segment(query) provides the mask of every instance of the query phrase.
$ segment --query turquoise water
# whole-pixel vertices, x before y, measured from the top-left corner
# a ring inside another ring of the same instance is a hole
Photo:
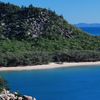
[[[31,71],[12,72],[0,72],[0,75],[5,78],[8,82],[11,89],[13,91],[20,90],[18,91],[24,94],[35,96],[37,99],[38,100],[100,100],[100,66],[96,66],[94,67],[85,67],[69,68],[55,69],[51,70],[47,70]]]

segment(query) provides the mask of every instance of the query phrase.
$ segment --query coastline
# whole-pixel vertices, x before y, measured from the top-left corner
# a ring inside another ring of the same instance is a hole
[[[45,65],[37,65],[29,66],[25,66],[11,67],[2,67],[1,66],[0,71],[23,71],[36,70],[40,70],[49,69],[62,68],[76,67],[81,66],[79,67],[83,66],[87,66],[100,65],[100,61],[96,62],[81,62],[75,63],[77,62],[68,63],[64,63],[60,64],[52,63]]]

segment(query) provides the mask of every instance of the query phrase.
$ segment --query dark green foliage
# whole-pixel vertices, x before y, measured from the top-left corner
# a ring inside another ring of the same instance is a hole
[[[1,2],[0,5],[0,66],[8,66],[29,65],[46,64],[50,62],[70,62],[89,61],[99,61],[100,59],[100,37],[94,37],[78,29],[72,25],[71,25],[65,20],[64,20],[63,16],[59,16],[54,12],[53,11],[41,8],[34,7],[31,5],[28,7],[20,7],[10,4],[6,4]]]
[[[2,78],[0,76],[0,91],[1,93],[4,88],[7,89],[8,88],[7,81],[6,81]]]
[[[22,65],[20,66],[31,65],[35,65],[48,64],[50,61],[50,57],[48,53],[38,52],[27,52],[29,53],[26,52],[22,53],[24,52],[16,53],[7,52],[8,53],[6,53],[3,55],[1,54],[0,62],[1,60],[0,64],[3,66],[15,66]]]

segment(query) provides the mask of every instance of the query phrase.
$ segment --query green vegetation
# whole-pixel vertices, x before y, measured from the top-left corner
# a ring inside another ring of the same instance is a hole
[[[2,92],[4,88],[6,89],[8,87],[7,83],[4,79],[0,77],[0,92]]]
[[[54,12],[53,11],[41,8],[34,7],[31,5],[28,7],[20,7],[10,4],[6,4],[1,2],[0,5],[0,66],[10,66],[27,65],[46,64],[50,62],[70,62],[89,61],[100,61],[100,37],[94,37],[78,29],[72,25],[71,25],[65,20],[64,20],[63,16],[59,16]]]

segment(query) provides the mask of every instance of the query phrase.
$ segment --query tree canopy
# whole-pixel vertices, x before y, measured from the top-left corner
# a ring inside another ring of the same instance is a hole
[[[55,11],[47,10],[49,9],[34,7],[35,6],[31,5],[28,7],[21,7],[8,3],[2,3],[1,1],[0,6],[0,57],[0,66],[10,66],[27,65],[42,64],[52,62],[56,62],[63,61],[61,62],[82,61],[99,61],[100,59],[100,37],[96,37],[89,35],[91,34],[86,33],[81,30],[70,24],[61,16],[57,15]]]

